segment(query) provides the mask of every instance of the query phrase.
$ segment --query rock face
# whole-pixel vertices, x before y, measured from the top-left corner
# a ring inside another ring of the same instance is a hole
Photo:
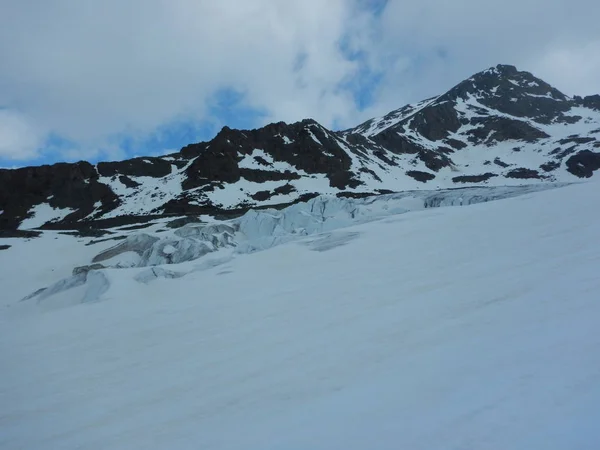
[[[64,219],[65,222],[77,222],[92,213],[96,204],[101,215],[119,206],[120,200],[109,185],[99,182],[99,175],[97,169],[92,165],[86,162],[79,162],[74,164],[61,163],[50,166],[29,167],[12,170],[0,170],[0,208],[3,212],[0,216],[0,228],[5,229],[17,228],[21,221],[27,217],[30,210],[34,205],[45,203],[54,208],[75,210]]]
[[[307,200],[321,194],[356,198],[383,192],[460,187],[467,185],[507,185],[571,181],[591,177],[600,167],[600,95],[570,98],[530,73],[517,70],[514,66],[499,65],[474,75],[441,95],[391,112],[383,117],[372,119],[352,129],[334,132],[309,119],[291,124],[279,122],[254,130],[236,130],[225,127],[209,142],[190,144],[176,153],[160,157],[138,158],[118,162],[58,164],[0,171],[0,230],[23,230],[44,227],[77,229],[132,224],[158,217],[212,215],[222,217],[239,216],[250,208],[279,207]]]

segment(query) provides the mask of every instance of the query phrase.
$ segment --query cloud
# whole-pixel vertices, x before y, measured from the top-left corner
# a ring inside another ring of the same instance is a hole
[[[12,111],[0,109],[0,158],[7,160],[15,160],[32,159],[38,156],[37,149],[43,144],[43,133],[39,133],[32,124],[28,122],[27,118],[20,114]]]
[[[567,44],[559,45],[545,53],[532,64],[532,69],[537,73],[546,73],[545,81],[557,86],[562,86],[567,95],[587,95],[600,94],[600,38],[583,44],[574,42]]]
[[[367,118],[444,91],[472,73],[498,63],[512,63],[554,83],[569,94],[600,92],[598,70],[600,33],[594,23],[600,14],[600,6],[594,1],[575,0],[486,2],[479,0],[424,0],[418,1],[386,0],[106,0],[102,2],[63,0],[22,0],[4,5],[0,21],[0,106],[4,107],[0,123],[0,157],[24,161],[49,152],[57,158],[118,157],[143,150],[147,144],[171,146],[174,141],[172,130],[186,129],[185,139],[193,139],[229,120],[231,126],[258,126],[270,121],[295,121],[309,116],[328,126],[347,127]],[[69,145],[49,145],[53,135]],[[222,103],[229,93],[235,93],[233,101]],[[157,134],[171,137],[170,141],[158,139]]]
[[[266,118],[292,121],[309,115],[329,124],[337,117],[347,115],[353,110],[352,96],[337,89],[337,85],[355,71],[355,65],[343,57],[338,44],[352,22],[360,16],[354,2],[341,0],[290,2],[286,0],[222,0],[218,2],[191,0],[109,0],[102,2],[51,0],[43,2],[25,0],[5,5],[0,21],[0,59],[4,62],[0,75],[0,103],[26,115],[42,129],[52,130],[69,140],[85,143],[100,142],[111,134],[144,135],[162,124],[182,116],[199,120],[208,116],[211,98],[222,89],[235,89],[243,94],[245,106],[264,110]]]
[[[439,94],[476,72],[500,63],[517,65],[518,69],[530,71],[569,94],[583,94],[600,93],[600,80],[598,76],[600,31],[597,26],[597,19],[600,15],[600,3],[594,0],[554,0],[550,2],[535,0],[508,0],[501,2],[474,0],[423,0],[411,2],[403,0],[388,0],[378,25],[378,38],[371,50],[372,65],[379,67],[384,74],[369,113],[383,113],[400,105],[405,101],[415,101]]]

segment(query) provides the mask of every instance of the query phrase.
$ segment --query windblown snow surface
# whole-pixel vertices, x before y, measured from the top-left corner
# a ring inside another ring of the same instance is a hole
[[[419,196],[338,204],[335,214],[326,217],[327,208],[309,210],[257,213],[203,233],[192,226],[162,238],[158,230],[128,235],[124,245],[113,242],[84,246],[85,240],[50,232],[29,241],[0,240],[13,246],[0,252],[2,299],[0,318],[0,449],[347,449],[600,449],[600,239],[600,184],[591,181],[474,205],[424,209]],[[90,264],[99,253],[107,268],[90,271],[77,282],[70,273],[75,266]],[[209,251],[195,253],[190,238],[205,242]],[[265,246],[266,233],[289,237]],[[462,200],[445,203],[457,206],[475,202]],[[41,286],[48,289],[21,301]],[[316,216],[329,227],[314,225]]]

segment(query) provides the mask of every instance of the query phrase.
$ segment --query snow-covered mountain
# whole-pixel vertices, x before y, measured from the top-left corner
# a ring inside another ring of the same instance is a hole
[[[592,206],[600,202],[600,178],[589,179],[600,166],[600,96],[569,98],[529,73],[499,65],[471,77],[440,96],[395,111],[345,131],[333,132],[310,120],[243,131],[224,128],[212,141],[188,146],[169,156],[93,164],[83,162],[0,171],[0,357],[4,363],[0,378],[0,448],[13,449],[346,449],[596,449],[600,440],[598,405],[600,401],[599,324],[600,213]]]
[[[500,65],[475,75],[441,95],[414,105],[409,105],[349,130],[334,133],[310,119],[292,124],[276,123],[254,130],[233,130],[225,126],[212,141],[188,145],[176,153],[161,157],[138,158],[117,162],[60,164],[0,171],[0,230],[47,228],[94,228],[130,224],[160,217],[209,215],[215,217],[238,217],[250,208],[281,207],[324,195],[355,197],[410,190],[487,185],[509,185],[575,181],[589,177],[600,167],[600,96],[570,98],[529,73],[519,71],[513,66]]]

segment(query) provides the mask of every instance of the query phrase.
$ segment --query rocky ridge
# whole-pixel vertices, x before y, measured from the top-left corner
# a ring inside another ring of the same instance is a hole
[[[310,119],[291,124],[279,122],[254,130],[237,130],[225,127],[211,141],[191,144],[170,155],[91,164],[87,162],[67,163],[0,171],[0,230],[24,230],[40,228],[76,229],[99,228],[143,222],[154,218],[208,215],[215,217],[236,217],[252,208],[281,207],[308,200],[317,196],[357,197],[419,189],[443,189],[468,186],[514,185],[553,182],[573,182],[590,177],[600,168],[600,96],[569,97],[531,74],[507,65],[499,65],[474,75],[441,95],[391,112],[383,117],[372,119],[352,129],[335,132]]]

